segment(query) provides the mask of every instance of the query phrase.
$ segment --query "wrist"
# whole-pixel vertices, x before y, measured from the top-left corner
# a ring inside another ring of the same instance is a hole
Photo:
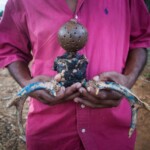
[[[127,80],[126,79],[127,83],[125,84],[127,84],[126,87],[128,88],[132,88],[132,87],[136,81],[136,80],[138,76],[137,76],[133,73],[129,74],[125,75],[127,74],[123,74],[126,76]]]
[[[30,71],[27,64],[21,61],[18,61],[14,62],[8,65],[8,69],[12,77],[16,80],[18,84],[22,87],[26,86],[31,79],[32,79]]]
[[[130,50],[128,56],[127,60],[123,74],[128,78],[128,81],[127,81],[129,85],[130,89],[136,81],[138,77],[143,69],[146,63],[147,57],[147,51],[145,49],[141,48],[137,48],[137,49]]]
[[[37,82],[50,82],[55,78],[53,77],[42,75],[38,75],[38,76],[31,78],[31,77],[26,79],[20,80],[22,82],[19,82],[20,86],[23,87],[27,86],[29,84]]]
[[[19,84],[22,88],[26,86],[31,83],[31,79],[27,79],[29,80],[23,80],[19,82]]]

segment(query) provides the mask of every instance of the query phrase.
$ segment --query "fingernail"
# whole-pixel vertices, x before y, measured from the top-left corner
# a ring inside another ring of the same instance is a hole
[[[65,90],[65,87],[63,87],[65,86],[61,87],[61,89],[64,93]]]
[[[85,92],[85,89],[84,88],[80,88],[79,91],[81,93]]]
[[[81,83],[76,83],[71,86],[78,89],[81,87]]]
[[[79,88],[81,87],[81,83],[76,83],[76,87]]]
[[[99,76],[96,76],[92,78],[94,79],[92,80],[99,81]]]
[[[87,91],[90,92],[91,90],[90,86],[89,88],[88,86]]]
[[[61,74],[57,74],[57,76],[56,74],[54,78],[57,82],[61,81]]]
[[[96,93],[94,94],[98,95],[99,91],[99,88],[96,88]]]
[[[76,97],[74,100],[75,103],[78,103],[78,99]]]
[[[78,92],[83,93],[83,89],[82,88],[78,90],[80,91]]]

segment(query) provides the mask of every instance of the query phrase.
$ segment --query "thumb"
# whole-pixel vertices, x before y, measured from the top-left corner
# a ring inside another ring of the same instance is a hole
[[[111,81],[116,82],[118,77],[118,73],[114,72],[105,72],[99,75],[99,79],[102,81]]]

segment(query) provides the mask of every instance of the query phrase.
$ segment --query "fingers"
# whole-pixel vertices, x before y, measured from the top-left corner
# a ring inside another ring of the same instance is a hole
[[[32,97],[36,99],[45,104],[49,105],[53,105],[64,102],[69,100],[73,100],[74,98],[79,96],[81,94],[78,91],[78,90],[81,86],[81,84],[79,83],[75,83],[77,84],[73,84],[72,86],[65,89],[66,88],[62,87],[61,88],[58,92],[56,97],[55,97],[51,95],[50,95],[48,91],[42,90],[36,91],[29,95]]]
[[[75,92],[75,93],[67,97],[66,100],[67,101],[75,99],[75,98],[80,96],[80,93],[79,92]]]
[[[62,78],[62,76],[59,72],[59,74],[56,74],[54,78],[57,82],[60,82]]]
[[[125,79],[125,75],[115,72],[106,72],[102,73],[98,76],[93,77],[93,80],[97,82],[102,81],[110,81],[115,82],[119,84],[123,84]]]
[[[65,91],[60,94],[53,99],[56,100],[57,100],[61,102],[61,101],[65,101],[72,100],[76,97],[80,95],[80,92],[79,94],[78,89],[81,87],[81,83],[76,83],[74,84],[70,87],[66,88]]]
[[[43,90],[38,90],[40,91],[36,91],[30,94],[29,96],[33,97],[34,98],[45,104],[50,104],[51,102],[52,96],[45,91]]]
[[[114,100],[118,100],[122,98],[122,95],[120,93],[110,90],[100,90],[98,94],[96,94],[96,89],[92,88],[93,87],[88,87],[87,92],[84,88],[80,88],[79,90],[81,94],[85,97],[87,97],[88,94],[88,97],[92,99],[95,98],[101,100],[106,100],[110,99]]]
[[[97,89],[90,88],[92,89],[88,92],[93,96],[103,100],[111,99],[114,100],[118,100],[122,98],[122,94],[119,93],[115,91],[111,90],[100,90],[97,95],[96,90]]]
[[[84,98],[78,97],[74,99],[74,102],[79,103],[81,103],[87,106],[94,108],[108,108],[117,107],[120,103],[120,101],[108,100],[98,100],[100,101],[95,100],[95,102],[89,100],[89,98],[88,100],[86,96],[86,98],[82,97]]]
[[[106,91],[104,90],[100,91],[98,95],[95,94],[95,91],[92,87],[91,90],[89,92],[84,89],[85,88],[80,88],[79,90],[83,97],[82,96],[82,101],[80,96],[79,102],[82,102],[83,98],[85,100],[83,101],[88,101],[83,103],[85,103],[85,105],[86,105],[94,107],[101,107],[99,106],[106,107],[115,107],[119,105],[120,103],[120,99],[121,99],[120,95],[115,95],[117,94],[112,91]],[[98,106],[95,106],[96,105]]]
[[[99,77],[99,81],[112,81],[118,84],[120,84],[129,88],[133,87],[132,86],[132,83],[130,83],[130,79],[129,76],[127,76],[123,74],[116,72],[105,72],[101,74],[97,77]],[[96,81],[95,78],[95,77],[92,79]]]
[[[104,81],[113,81],[117,83],[118,76],[120,75],[122,75],[116,72],[105,72],[99,75],[99,80]]]
[[[62,90],[61,93],[55,97],[53,97],[53,101],[55,101],[52,103],[56,104],[68,101],[69,100],[73,100],[74,98],[79,96],[80,94],[78,91],[78,89],[81,87],[81,83],[76,83],[74,84],[70,87],[66,88],[63,92]]]
[[[74,84],[70,87],[66,88],[66,90],[64,94],[65,94],[65,97],[67,97],[73,94],[74,92],[79,90],[80,87],[81,89],[81,83],[76,83]]]
[[[91,102],[86,99],[83,99],[79,97],[78,97],[74,99],[74,102],[79,103],[81,103],[87,106],[94,108],[104,108],[109,107],[101,104],[95,104]]]

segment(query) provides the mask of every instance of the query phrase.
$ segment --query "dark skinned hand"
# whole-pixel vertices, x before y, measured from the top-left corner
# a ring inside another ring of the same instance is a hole
[[[79,83],[75,83],[77,84],[74,84],[70,87],[66,88],[62,87],[60,89],[57,93],[57,96],[55,97],[51,95],[48,91],[44,90],[40,90],[33,92],[28,96],[30,96],[36,99],[45,104],[50,105],[55,105],[61,103],[63,103],[67,101],[72,100],[80,95],[79,89],[81,86],[81,84]],[[47,76],[38,76],[32,79],[27,82],[26,81],[26,85],[31,84],[29,83],[40,82],[49,82],[54,79]]]
[[[120,103],[122,96],[122,95],[117,92],[110,90],[101,90],[96,96],[96,89],[93,87],[91,86],[86,89],[82,87],[79,90],[82,96],[78,97],[74,99],[75,102],[79,102],[87,106],[95,108],[102,108],[117,107]],[[92,79],[98,82],[99,81],[112,81],[127,87],[130,88],[131,86],[129,81],[129,77],[119,73],[115,72],[107,72],[105,73],[100,74],[102,75],[96,76]]]

